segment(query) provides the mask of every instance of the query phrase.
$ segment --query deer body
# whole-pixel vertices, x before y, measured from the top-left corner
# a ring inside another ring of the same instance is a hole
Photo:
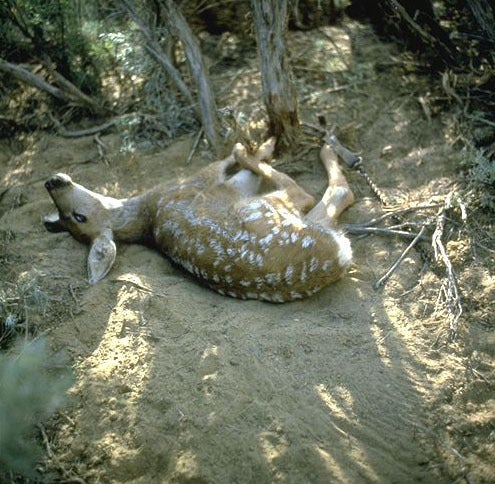
[[[354,199],[329,147],[324,145],[321,156],[329,175],[329,187],[319,204],[289,177],[273,169],[265,160],[273,151],[273,140],[268,140],[254,156],[248,156],[244,148],[237,144],[232,156],[212,164],[183,181],[164,189],[159,187],[137,197],[120,200],[96,194],[75,183],[66,175],[59,174],[45,183],[58,209],[58,219],[52,218],[45,221],[47,228],[68,230],[77,238],[92,244],[88,264],[90,282],[96,282],[106,275],[116,257],[114,239],[133,242],[150,240],[171,259],[221,294],[246,299],[257,299],[275,302],[285,302],[309,296],[340,277],[351,262],[352,255],[349,240],[334,228],[335,219]]]

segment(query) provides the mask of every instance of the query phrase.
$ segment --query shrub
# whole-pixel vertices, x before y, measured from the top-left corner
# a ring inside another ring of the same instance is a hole
[[[0,354],[0,481],[2,481],[2,473],[10,472],[30,476],[35,475],[35,467],[42,454],[41,447],[37,439],[37,426],[53,414],[65,401],[66,393],[72,382],[72,373],[60,359],[49,355],[46,343],[41,337],[35,340],[18,342],[11,351]]]

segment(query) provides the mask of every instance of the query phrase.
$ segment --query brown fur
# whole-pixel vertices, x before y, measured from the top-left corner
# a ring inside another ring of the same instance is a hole
[[[50,224],[68,231],[76,238],[91,244],[88,266],[90,282],[95,283],[106,275],[114,261],[116,249],[113,240],[140,241],[151,238],[161,251],[217,291],[234,297],[283,302],[308,296],[337,279],[343,274],[351,259],[349,241],[334,228],[337,216],[355,200],[329,146],[322,147],[321,157],[329,176],[329,185],[322,199],[316,206],[313,197],[307,193],[290,177],[274,169],[265,161],[272,156],[274,142],[271,138],[251,157],[241,145],[237,145],[230,157],[210,165],[189,178],[166,189],[158,187],[140,196],[121,200],[101,196],[73,182],[67,175],[59,174],[47,182],[47,188],[58,210],[59,220]]]

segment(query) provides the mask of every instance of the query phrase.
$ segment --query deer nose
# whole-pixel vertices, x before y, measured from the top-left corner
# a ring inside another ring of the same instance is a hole
[[[45,182],[45,188],[50,191],[51,190],[63,187],[68,185],[72,182],[71,178],[68,175],[64,174],[57,174]]]

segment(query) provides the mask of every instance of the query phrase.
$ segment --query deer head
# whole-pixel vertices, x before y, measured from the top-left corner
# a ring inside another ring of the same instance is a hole
[[[72,181],[71,177],[65,174],[59,173],[46,181],[45,186],[56,206],[58,211],[45,217],[44,222],[46,228],[52,232],[67,231],[78,240],[91,244],[87,262],[88,272],[88,277],[90,284],[94,284],[103,278],[108,272],[114,263],[116,255],[116,246],[114,240],[114,227],[117,214],[122,211],[123,201],[95,193]]]

